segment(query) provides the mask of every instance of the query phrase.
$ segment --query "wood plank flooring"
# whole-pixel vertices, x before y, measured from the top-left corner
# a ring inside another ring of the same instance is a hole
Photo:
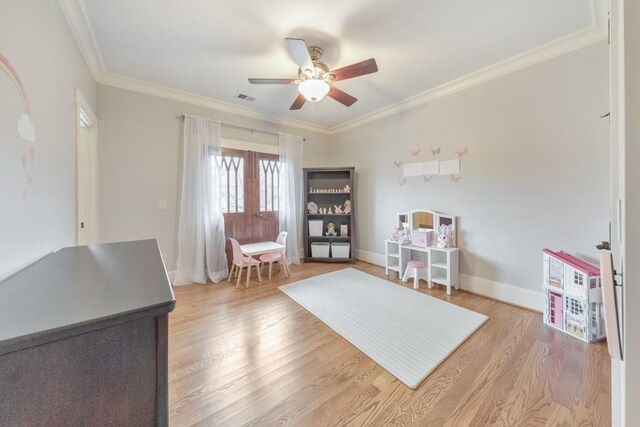
[[[273,280],[259,283],[253,278],[249,289],[236,290],[233,283],[182,286],[175,289],[177,305],[169,320],[169,388],[170,426],[239,426],[483,426],[487,425],[510,426],[610,426],[610,363],[605,343],[588,345],[544,326],[539,314],[461,291],[447,297],[443,286],[428,290],[424,282],[420,291],[487,315],[490,319],[429,376],[416,390],[412,391],[276,288],[282,284],[347,267],[342,264],[305,264],[291,267],[292,276],[286,280],[283,273],[274,273]],[[386,277],[382,268],[359,262],[352,266],[379,277]]]

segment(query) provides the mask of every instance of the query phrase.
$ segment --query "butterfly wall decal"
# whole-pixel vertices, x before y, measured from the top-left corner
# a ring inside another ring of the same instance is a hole
[[[431,152],[433,156],[440,154],[441,150],[441,149],[440,145],[439,147],[435,148],[437,149],[431,148]]]
[[[412,152],[412,157],[415,157],[419,155],[421,151],[421,149],[413,149]]]
[[[433,176],[435,175],[428,175],[430,176],[424,175],[423,174],[423,179],[425,183],[429,183],[433,180]]]
[[[401,186],[406,184],[406,178],[402,178],[404,179],[399,180],[399,183]]]
[[[399,168],[401,166],[402,162],[400,161],[394,161],[394,164],[396,168]]]
[[[464,150],[460,151],[457,151],[458,157],[461,158],[466,155],[468,154],[468,147],[465,147]]]
[[[455,183],[455,184],[459,183],[462,177],[461,175],[456,175],[458,176],[451,174],[453,175],[450,175],[451,182]]]

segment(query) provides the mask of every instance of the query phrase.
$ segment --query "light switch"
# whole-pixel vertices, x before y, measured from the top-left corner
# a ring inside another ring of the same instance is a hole
[[[161,210],[165,210],[167,207],[167,201],[163,199],[160,199],[158,203],[158,209]]]

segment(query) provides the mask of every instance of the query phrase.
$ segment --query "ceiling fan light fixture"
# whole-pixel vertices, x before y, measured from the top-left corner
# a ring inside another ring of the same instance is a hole
[[[330,89],[329,85],[326,81],[318,79],[308,79],[303,81],[298,85],[298,89],[300,93],[305,97],[305,99],[311,102],[317,102],[323,99],[328,93]]]

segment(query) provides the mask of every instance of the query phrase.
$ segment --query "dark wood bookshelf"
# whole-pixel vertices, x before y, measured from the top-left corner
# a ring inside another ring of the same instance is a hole
[[[355,213],[355,167],[344,167],[342,168],[304,168],[304,190],[305,194],[303,220],[303,236],[305,255],[305,262],[355,262],[355,238],[356,234]],[[312,257],[311,246],[312,242],[332,242],[349,243],[349,258],[334,258],[330,249],[330,257]],[[351,214],[338,214],[334,213],[328,214],[310,214],[308,210],[308,204],[313,201],[321,208],[330,208],[334,209],[336,205],[343,206],[346,200],[351,200]],[[309,236],[309,220],[323,220],[322,236]],[[338,236],[326,236],[328,222],[333,222]],[[348,225],[348,236],[340,236],[340,225]],[[346,185],[350,186],[350,192],[341,191]],[[320,192],[314,190],[337,190],[334,192]]]

